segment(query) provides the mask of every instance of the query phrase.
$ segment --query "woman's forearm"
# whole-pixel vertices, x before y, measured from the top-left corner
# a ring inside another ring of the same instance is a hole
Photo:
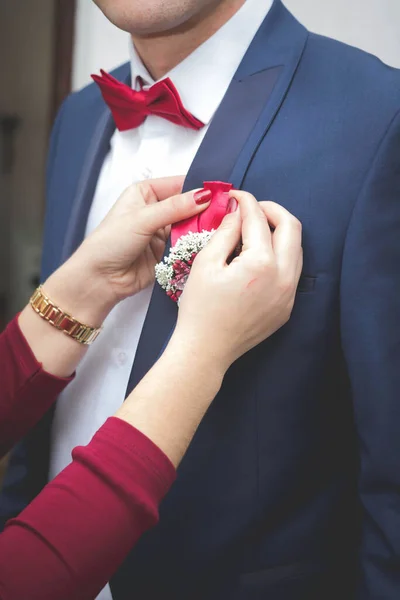
[[[50,277],[43,285],[44,292],[59,307],[82,323],[94,327],[99,327],[115,304],[102,280],[90,276],[90,272],[82,267],[82,250],[76,254]],[[21,313],[18,320],[21,331],[28,342],[36,358],[46,372],[59,377],[68,377],[73,374],[89,347],[79,343],[52,326],[42,318],[28,305]]]
[[[58,377],[45,372],[41,367],[23,335],[15,317],[0,336],[0,363],[1,367],[0,380],[0,457],[4,456],[40,419],[49,409],[72,378]]]
[[[120,420],[111,418],[100,429],[88,446],[76,448],[73,452],[73,462],[53,480],[17,518],[9,522],[4,532],[0,536],[0,600],[30,599],[35,600],[62,600],[95,598],[120,565],[125,557],[143,533],[157,522],[159,504],[175,479],[175,470],[164,454],[139,432]]]
[[[1,365],[0,384],[0,457],[9,451],[40,419],[54,403],[60,393],[72,379],[72,375],[88,348],[58,330],[43,319],[28,305],[17,318],[12,321],[4,333],[0,335],[0,359]],[[100,325],[113,305],[103,281],[90,275],[90,269],[82,270],[81,254],[73,257],[47,280],[44,287],[46,294],[64,311],[69,313],[84,323],[95,326]]]
[[[169,458],[174,465],[178,466],[190,443],[203,417],[220,388],[225,371],[209,352],[185,343],[184,339],[173,336],[167,348],[155,365],[132,392],[115,416],[125,421],[139,430],[157,445]]]

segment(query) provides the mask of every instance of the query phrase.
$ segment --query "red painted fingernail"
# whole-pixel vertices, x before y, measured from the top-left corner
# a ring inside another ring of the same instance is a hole
[[[238,203],[236,199],[232,197],[233,198],[230,198],[227,210],[227,214],[229,214],[233,213],[237,210],[238,206]]]
[[[210,201],[212,196],[212,191],[203,189],[194,193],[194,199],[196,203],[196,204],[200,205],[205,204],[205,203]]]

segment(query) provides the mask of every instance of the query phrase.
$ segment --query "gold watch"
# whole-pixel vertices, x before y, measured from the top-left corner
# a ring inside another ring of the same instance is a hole
[[[92,344],[101,332],[102,327],[93,327],[83,324],[70,315],[63,311],[58,307],[47,297],[43,291],[42,286],[39,286],[30,299],[30,304],[35,312],[41,317],[53,326],[81,344],[88,345]]]

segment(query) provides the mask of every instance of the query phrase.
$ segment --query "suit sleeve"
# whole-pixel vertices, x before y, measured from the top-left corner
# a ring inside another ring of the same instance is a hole
[[[343,258],[341,286],[341,331],[343,347],[352,388],[355,422],[358,436],[359,464],[358,490],[362,515],[362,528],[359,558],[358,600],[397,600],[400,596],[400,113],[397,113],[382,140],[357,201],[349,224]]]
[[[51,195],[50,191],[54,180],[54,167],[57,155],[60,135],[70,97],[68,97],[61,106],[55,120],[50,139],[48,153],[46,175],[46,208],[44,228],[43,246],[41,272],[48,275],[54,270],[50,265],[51,253],[47,251],[53,223],[56,218],[57,207],[48,200],[52,197],[57,199],[58,194]]]

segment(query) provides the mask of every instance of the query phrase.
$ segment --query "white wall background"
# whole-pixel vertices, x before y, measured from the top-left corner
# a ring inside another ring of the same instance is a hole
[[[311,30],[335,38],[373,53],[380,57],[384,62],[400,68],[400,0],[284,0],[285,4],[295,15],[302,22]],[[73,75],[73,88],[78,89],[90,82],[90,74],[102,68],[108,70],[128,60],[128,36],[110,24],[91,0],[78,0],[76,20],[76,39]]]
[[[128,60],[129,36],[112,25],[96,6],[92,0],[77,0],[77,7],[75,29],[75,41],[73,62],[72,85],[74,90],[79,89],[91,81],[90,75],[102,69],[109,70]]]
[[[3,284],[7,297],[10,317],[23,307],[31,293],[33,276],[37,274],[40,260],[41,234],[42,228],[45,168],[47,151],[52,80],[54,0],[14,0],[5,3],[0,0],[0,54],[3,58],[1,66],[0,112],[19,115],[20,123],[15,135],[14,149],[15,153],[13,172],[4,181],[8,188],[0,198],[3,210],[0,214],[0,274],[0,295]],[[10,275],[9,281],[3,276],[8,270]],[[7,251],[10,242],[11,254]],[[7,264],[1,265],[2,259]]]

